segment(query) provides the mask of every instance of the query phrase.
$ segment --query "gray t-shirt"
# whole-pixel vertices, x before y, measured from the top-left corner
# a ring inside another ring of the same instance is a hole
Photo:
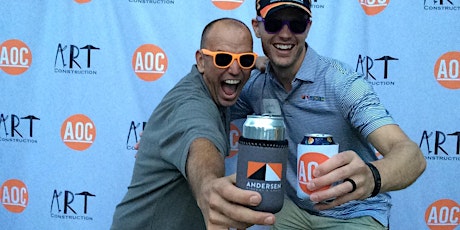
[[[322,211],[314,210],[312,201],[299,199],[296,194],[297,182],[297,146],[301,141],[304,135],[310,133],[325,133],[332,134],[334,139],[339,145],[339,151],[354,150],[366,162],[377,160],[374,148],[367,141],[368,135],[379,127],[389,124],[395,124],[394,120],[380,102],[373,89],[365,79],[345,64],[319,55],[311,48],[307,46],[307,54],[292,84],[292,90],[288,93],[272,74],[270,66],[267,67],[267,74],[254,70],[232,111],[232,119],[244,118],[249,114],[280,113],[284,119],[290,152],[288,160],[287,175],[288,185],[286,189],[287,194],[299,207],[317,215],[345,219],[363,216],[371,216],[387,227],[390,210],[390,196],[386,193],[382,193],[375,197],[360,201],[352,201],[332,209]]]
[[[229,146],[229,122],[228,109],[216,105],[212,99],[200,73],[194,64],[190,73],[181,80],[163,99],[152,114],[144,130],[140,143],[135,164],[131,183],[125,196],[121,202],[116,208],[111,229],[206,229],[203,218],[187,181],[185,169],[189,148],[193,140],[201,137],[210,140],[223,155],[228,154]]]

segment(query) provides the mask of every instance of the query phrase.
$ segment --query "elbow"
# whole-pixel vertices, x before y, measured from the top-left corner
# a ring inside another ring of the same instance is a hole
[[[419,171],[419,176],[422,175],[425,170],[427,166],[427,164],[426,160],[421,152],[420,153],[420,158],[419,169],[418,167]]]

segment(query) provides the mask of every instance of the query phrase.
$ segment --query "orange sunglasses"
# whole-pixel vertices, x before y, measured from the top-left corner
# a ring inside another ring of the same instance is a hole
[[[216,67],[221,68],[227,68],[232,64],[235,59],[238,61],[239,66],[243,69],[251,69],[255,64],[257,58],[257,54],[255,53],[250,52],[246,53],[240,53],[238,54],[229,52],[217,51],[212,51],[205,49],[201,49],[201,52],[206,55],[214,57],[213,58],[213,62]]]

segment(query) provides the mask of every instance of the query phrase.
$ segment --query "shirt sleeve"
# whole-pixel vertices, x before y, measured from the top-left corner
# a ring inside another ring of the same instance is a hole
[[[174,111],[169,115],[165,121],[168,125],[169,132],[166,132],[160,137],[159,144],[161,151],[160,155],[164,160],[173,164],[180,170],[182,174],[186,177],[186,173],[185,168],[189,149],[192,142],[198,138],[206,138],[212,142],[223,156],[227,153],[226,145],[228,137],[225,130],[219,111],[214,103],[197,98],[189,98],[186,102],[176,107]]]
[[[365,137],[378,128],[384,125],[395,123],[389,112],[387,110],[381,103],[377,95],[370,84],[364,79],[364,77],[355,72],[350,71],[348,77],[342,78],[345,81],[340,81],[336,88],[336,92],[339,96],[340,108],[345,119],[351,122],[352,125]]]

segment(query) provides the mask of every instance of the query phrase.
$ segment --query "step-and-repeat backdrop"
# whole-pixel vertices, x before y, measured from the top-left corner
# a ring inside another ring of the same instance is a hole
[[[108,229],[115,206],[125,193],[129,183],[136,152],[133,148],[150,114],[167,91],[188,72],[195,61],[194,54],[198,48],[202,29],[211,20],[222,17],[235,17],[249,25],[255,14],[254,0],[204,0],[196,1],[174,0],[42,0],[1,0],[0,5],[0,186],[0,229]],[[306,41],[321,54],[344,61],[366,76],[379,94],[383,102],[410,137],[420,146],[428,163],[426,172],[409,188],[392,193],[394,201],[390,219],[392,229],[457,229],[460,222],[459,168],[460,164],[460,0],[424,0],[402,1],[378,0],[313,0],[313,26]],[[234,167],[241,124],[234,124],[231,133],[232,152],[227,161],[229,174]],[[254,46],[256,52],[262,54],[260,42],[256,38]]]

